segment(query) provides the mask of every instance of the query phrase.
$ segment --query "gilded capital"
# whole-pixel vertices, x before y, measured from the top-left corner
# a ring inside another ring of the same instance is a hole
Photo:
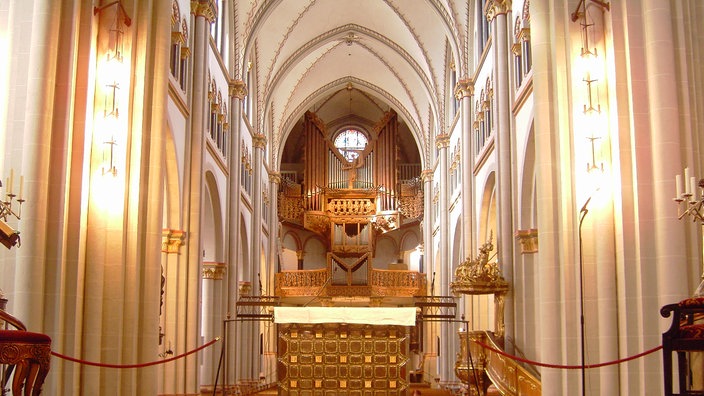
[[[432,181],[434,173],[435,172],[431,169],[426,169],[422,171],[420,176],[423,181]]]
[[[259,133],[252,136],[252,143],[255,148],[259,148],[263,149],[266,147],[267,141],[266,136],[263,134]]]
[[[496,17],[501,14],[505,15],[511,11],[512,5],[512,0],[492,0],[487,3],[485,10],[485,15],[488,21],[492,21]]]
[[[217,13],[217,6],[214,0],[191,0],[191,13],[197,17],[201,16],[206,18],[209,23],[214,23]]]
[[[274,183],[279,184],[281,183],[281,176],[279,172],[277,172],[271,171],[269,174],[269,181]]]
[[[241,80],[236,80],[231,82],[229,86],[229,95],[237,99],[243,100],[247,93],[247,88],[245,82]]]
[[[220,280],[224,279],[224,276],[226,271],[226,267],[224,263],[212,262],[204,262],[202,270],[202,279]]]
[[[474,82],[469,79],[460,79],[457,83],[455,87],[455,97],[458,101],[466,97],[471,97],[474,93]]]
[[[181,230],[163,229],[162,232],[162,253],[173,254],[180,254],[180,248],[185,242],[186,232]]]
[[[436,147],[440,149],[443,148],[447,148],[449,145],[450,140],[450,136],[446,134],[438,134],[435,139],[436,143]]]

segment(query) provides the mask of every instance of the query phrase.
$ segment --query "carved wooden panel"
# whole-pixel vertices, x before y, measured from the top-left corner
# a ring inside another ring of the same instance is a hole
[[[278,363],[279,394],[295,396],[326,396],[331,395],[368,396],[405,395],[408,386],[406,365],[408,360],[408,329],[401,326],[383,326],[340,324],[291,324],[279,326]]]

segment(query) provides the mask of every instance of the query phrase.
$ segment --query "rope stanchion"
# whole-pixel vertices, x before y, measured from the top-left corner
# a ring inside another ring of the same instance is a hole
[[[162,364],[183,358],[187,356],[200,351],[212,345],[216,342],[220,340],[220,337],[216,337],[215,339],[195,349],[167,359],[138,364],[111,364],[87,361],[67,356],[57,352],[51,351],[52,355],[61,359],[85,365],[107,368],[116,368],[120,369],[139,368]]]
[[[492,347],[484,343],[477,341],[471,341],[485,348],[511,359],[536,366],[560,369],[580,369],[584,368],[589,369],[596,368],[623,363],[629,361],[648,355],[662,349],[661,345],[635,355],[626,358],[605,362],[595,364],[579,365],[563,365],[543,363],[518,357]]]

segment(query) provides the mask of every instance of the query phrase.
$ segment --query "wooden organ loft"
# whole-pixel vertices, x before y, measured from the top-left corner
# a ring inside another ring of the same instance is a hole
[[[317,269],[284,270],[276,274],[276,295],[284,300],[299,297],[316,297],[321,305],[334,305],[338,300],[345,304],[381,305],[404,303],[398,300],[426,294],[426,277],[417,271],[409,271],[406,263],[390,264],[388,269],[374,268],[372,264],[376,241],[383,234],[406,227],[418,227],[423,215],[423,193],[419,179],[420,164],[399,164],[398,138],[399,124],[396,112],[388,111],[373,127],[365,147],[343,152],[334,143],[323,121],[310,111],[305,114],[303,125],[303,167],[301,172],[291,174],[282,169],[282,180],[278,208],[279,219],[285,226],[316,234],[326,243],[326,262]]]

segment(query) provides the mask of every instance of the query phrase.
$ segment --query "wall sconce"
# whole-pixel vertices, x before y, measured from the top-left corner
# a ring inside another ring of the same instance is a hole
[[[127,81],[124,59],[124,41],[125,27],[131,26],[131,20],[127,14],[120,0],[117,0],[94,8],[94,16],[114,6],[114,18],[108,27],[108,41],[98,74],[103,91],[103,110],[102,119],[98,128],[103,145],[102,174],[108,174],[117,175],[117,158],[116,147],[118,143],[118,137],[123,129],[120,118],[120,105],[121,89]]]
[[[21,211],[22,205],[25,200],[23,196],[23,176],[20,176],[19,185],[19,195],[15,194],[13,190],[14,180],[14,170],[12,168],[9,177],[6,182],[6,200],[0,200],[0,223],[0,242],[9,249],[13,246],[19,243],[19,231],[15,230],[6,223],[9,217],[13,217],[20,221],[21,217]],[[15,200],[17,196],[17,210],[13,209]],[[0,181],[0,187],[2,187],[2,183]]]

